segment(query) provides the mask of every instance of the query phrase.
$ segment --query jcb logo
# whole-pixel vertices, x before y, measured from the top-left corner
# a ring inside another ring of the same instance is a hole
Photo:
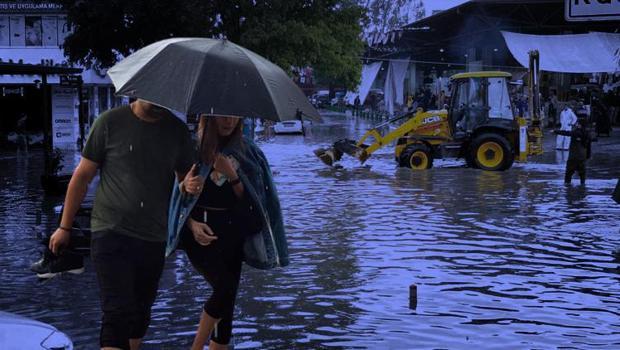
[[[423,119],[422,124],[427,124],[437,122],[438,122],[442,119],[438,116],[431,116],[433,117],[428,117]]]

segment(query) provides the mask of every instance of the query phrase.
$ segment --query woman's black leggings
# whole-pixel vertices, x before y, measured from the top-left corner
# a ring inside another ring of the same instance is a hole
[[[203,275],[212,288],[212,294],[204,305],[204,311],[213,318],[221,318],[210,338],[220,344],[229,344],[232,332],[232,323],[235,301],[240,279],[243,254],[243,238],[236,226],[230,211],[208,211],[207,218],[207,224],[213,231],[218,238],[206,247],[197,243],[189,229],[184,229],[182,236],[182,244],[194,268]],[[203,215],[201,211],[195,209],[191,216],[196,220],[203,223]]]

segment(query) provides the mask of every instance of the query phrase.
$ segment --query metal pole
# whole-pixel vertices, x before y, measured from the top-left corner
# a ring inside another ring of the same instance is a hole
[[[47,79],[47,74],[43,73],[42,76],[42,82],[41,89],[42,87],[43,100],[42,111],[44,122],[44,148],[45,170],[44,175],[51,175],[51,161],[50,157],[53,146],[52,143],[52,118],[51,113],[49,107],[49,99]]]
[[[80,79],[78,85],[78,97],[79,101],[78,106],[79,110],[78,111],[79,124],[80,138],[79,151],[81,152],[83,149],[84,144],[85,140],[84,124],[85,124],[84,118],[83,107],[83,94],[82,90],[83,84],[82,79]]]

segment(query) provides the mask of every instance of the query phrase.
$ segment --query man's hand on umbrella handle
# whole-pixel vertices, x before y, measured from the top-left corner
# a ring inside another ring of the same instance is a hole
[[[70,231],[62,228],[57,228],[50,238],[49,249],[57,256],[62,248],[68,246],[70,239]]]
[[[183,185],[185,192],[186,192],[192,195],[196,195],[200,194],[202,190],[204,185],[204,180],[203,176],[197,175],[197,166],[195,163],[190,170],[186,175],[183,181]]]

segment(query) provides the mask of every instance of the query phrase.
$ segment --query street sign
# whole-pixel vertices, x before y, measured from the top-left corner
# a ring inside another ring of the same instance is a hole
[[[60,75],[60,85],[63,86],[72,87],[76,87],[80,85],[82,83],[82,79],[80,75]]]
[[[565,19],[568,21],[595,21],[620,20],[620,1],[616,0],[565,0]]]

